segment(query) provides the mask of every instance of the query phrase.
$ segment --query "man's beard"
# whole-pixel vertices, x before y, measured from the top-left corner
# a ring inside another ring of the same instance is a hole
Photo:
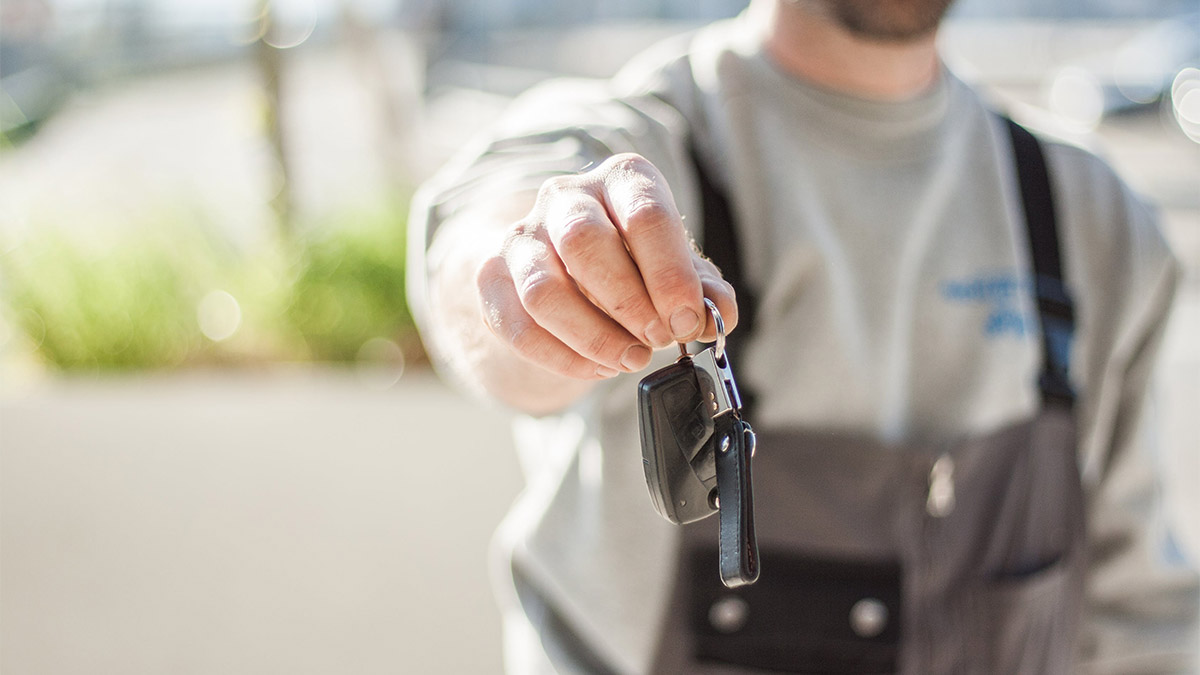
[[[905,42],[927,36],[936,29],[953,0],[791,0],[798,4],[810,6],[833,18],[845,29],[858,37],[883,42]]]

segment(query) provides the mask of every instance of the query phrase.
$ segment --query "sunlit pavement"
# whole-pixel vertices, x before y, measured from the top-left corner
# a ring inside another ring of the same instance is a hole
[[[487,581],[486,548],[492,530],[520,485],[503,416],[464,403],[425,371],[409,372],[395,388],[379,390],[382,375],[333,370],[247,374],[197,374],[112,381],[52,381],[0,398],[0,672],[48,674],[273,673],[495,673],[499,671],[499,621]]]

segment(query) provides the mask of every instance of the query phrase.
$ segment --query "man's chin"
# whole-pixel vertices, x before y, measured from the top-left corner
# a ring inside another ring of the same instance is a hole
[[[857,38],[875,42],[900,44],[925,40],[934,34],[953,0],[799,0],[799,4],[817,4],[846,31]]]

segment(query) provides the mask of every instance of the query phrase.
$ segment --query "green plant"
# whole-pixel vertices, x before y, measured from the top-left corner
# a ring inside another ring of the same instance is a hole
[[[5,251],[0,281],[13,321],[21,328],[44,361],[56,367],[71,370],[149,368],[166,367],[183,363],[203,344],[194,319],[194,304],[217,271],[211,247],[202,237],[183,237],[184,228],[169,239],[162,230],[149,230],[102,241],[89,240],[57,230],[41,230]]]
[[[413,332],[413,323],[405,299],[405,243],[404,210],[402,204],[345,214],[312,228],[297,246],[291,296],[286,312],[288,321],[304,339],[313,357],[320,360],[354,361],[364,344],[375,337],[399,341]]]
[[[18,242],[0,240],[0,311],[25,337],[38,359],[54,369],[74,371],[161,369],[207,363],[227,365],[291,360],[354,361],[369,341],[379,337],[411,348],[417,341],[404,296],[404,204],[389,204],[375,208],[351,211],[311,224],[299,240],[251,252],[236,250],[205,225],[174,215],[148,225],[98,229],[104,236],[85,236],[83,231],[40,227]]]

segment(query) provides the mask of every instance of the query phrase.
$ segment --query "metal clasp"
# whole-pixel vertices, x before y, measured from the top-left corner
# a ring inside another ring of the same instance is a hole
[[[734,411],[740,411],[742,403],[725,349],[726,337],[723,321],[715,304],[705,297],[704,302],[714,320],[717,334],[715,344],[694,355],[688,355],[685,346],[681,344],[681,349],[685,356],[690,356],[696,369],[702,391],[713,418]]]

